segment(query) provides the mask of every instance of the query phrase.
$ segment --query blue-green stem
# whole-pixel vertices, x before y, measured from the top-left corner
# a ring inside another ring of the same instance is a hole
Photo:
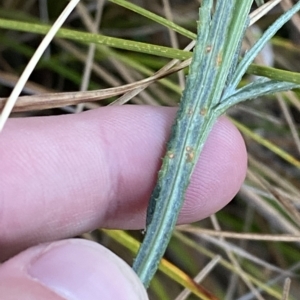
[[[152,194],[148,208],[145,237],[134,262],[133,267],[143,283],[147,288],[155,272],[168,244],[180,210],[182,206],[191,175],[210,131],[218,117],[233,105],[245,100],[272,93],[300,87],[299,85],[262,78],[238,90],[237,87],[238,83],[255,57],[265,44],[285,22],[289,20],[300,8],[300,1],[275,22],[239,63],[238,58],[241,48],[241,44],[248,22],[248,16],[253,0],[217,0],[215,13],[211,19],[213,0],[203,0],[199,13],[199,19],[197,41],[186,85],[167,147],[167,153],[163,160],[162,168],[159,172],[157,184]]]
[[[158,181],[151,197],[147,215],[146,234],[134,263],[133,268],[147,288],[155,272],[167,246],[178,217],[193,170],[209,133],[218,116],[214,108],[220,100],[229,75],[232,71],[232,61],[237,62],[236,55],[239,51],[252,0],[236,0],[218,1],[214,15],[211,19],[213,0],[204,0],[199,11],[199,18],[197,42],[186,86],[167,147],[167,153],[163,160],[163,164],[158,176]],[[235,32],[234,36],[229,32]]]

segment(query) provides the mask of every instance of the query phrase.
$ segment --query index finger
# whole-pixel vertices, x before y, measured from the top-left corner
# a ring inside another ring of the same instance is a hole
[[[0,136],[0,225],[2,229],[0,235],[0,245],[3,259],[33,244],[77,235],[101,227],[132,229],[143,228],[145,223],[145,211],[156,178],[175,113],[175,109],[144,106],[125,106],[121,107],[108,107],[75,115],[11,119]],[[246,167],[246,152],[242,138],[234,126],[223,117],[213,129],[193,174],[179,222],[192,222],[208,216],[227,204],[236,193],[244,178]]]

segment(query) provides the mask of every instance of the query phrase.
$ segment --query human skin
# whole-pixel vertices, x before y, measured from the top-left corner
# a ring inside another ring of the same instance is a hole
[[[0,267],[0,299],[31,299],[92,299],[147,299],[146,293],[138,279],[127,264],[103,247],[91,242],[69,238],[100,227],[127,229],[140,229],[144,227],[147,204],[157,176],[176,110],[172,108],[127,105],[120,107],[108,107],[73,115],[11,119],[7,123],[0,137],[0,260],[5,261]],[[245,146],[240,133],[226,118],[222,117],[217,122],[210,134],[193,174],[179,218],[178,223],[188,223],[200,220],[214,213],[223,207],[233,198],[244,180],[247,162]]]

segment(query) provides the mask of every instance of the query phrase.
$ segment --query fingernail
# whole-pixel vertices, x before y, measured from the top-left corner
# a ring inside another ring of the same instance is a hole
[[[28,274],[36,280],[65,299],[72,300],[78,300],[87,299],[91,300],[108,299],[148,299],[145,291],[134,273],[127,264],[111,252],[102,246],[92,242],[83,240],[76,240],[74,239],[55,243],[54,246],[49,245],[45,251],[32,261],[28,270]]]

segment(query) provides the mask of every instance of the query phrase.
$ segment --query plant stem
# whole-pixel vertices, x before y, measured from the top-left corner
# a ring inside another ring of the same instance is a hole
[[[180,210],[182,206],[191,175],[210,131],[219,115],[215,110],[215,106],[219,103],[228,78],[234,71],[240,49],[241,43],[248,20],[248,14],[253,0],[235,0],[217,1],[215,12],[211,19],[213,0],[203,0],[199,13],[199,18],[197,42],[186,86],[171,134],[170,140],[167,146],[167,153],[163,160],[163,164],[158,176],[158,182],[152,194],[147,214],[146,235],[134,262],[133,267],[143,283],[147,288],[155,272],[168,244]]]

